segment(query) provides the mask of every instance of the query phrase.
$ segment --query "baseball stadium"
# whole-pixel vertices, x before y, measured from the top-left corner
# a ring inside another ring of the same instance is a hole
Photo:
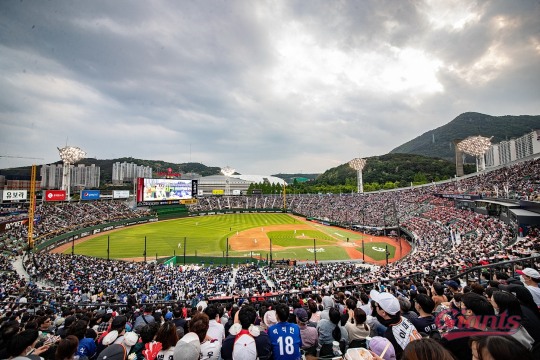
[[[232,326],[235,310],[255,308],[262,325],[273,326],[264,315],[285,304],[297,317],[290,321],[307,321],[302,310],[309,309],[309,317],[338,309],[344,315],[358,308],[372,312],[369,298],[394,304],[397,315],[412,312],[411,297],[422,291],[435,298],[463,298],[488,284],[509,284],[516,274],[523,274],[519,281],[524,289],[537,273],[540,245],[540,161],[536,158],[488,171],[430,184],[386,191],[344,194],[288,194],[284,185],[281,194],[232,195],[229,188],[219,195],[199,195],[197,180],[138,178],[133,196],[102,197],[97,190],[81,191],[81,200],[72,202],[63,190],[44,190],[42,201],[31,200],[29,204],[13,203],[3,209],[7,216],[1,224],[3,280],[0,296],[3,314],[13,316],[30,308],[38,314],[37,320],[83,317],[102,321],[103,314],[117,314],[116,318],[131,319],[136,329],[137,320],[149,314],[164,325],[175,316],[192,321],[204,313]],[[324,358],[324,344],[321,349],[305,348],[305,355]],[[342,353],[350,346],[348,341],[339,344]],[[434,330],[439,334],[446,331],[441,327]]]

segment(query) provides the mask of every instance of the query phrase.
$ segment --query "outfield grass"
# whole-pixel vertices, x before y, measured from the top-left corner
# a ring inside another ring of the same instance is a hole
[[[316,226],[319,231],[323,232],[331,237],[335,239],[339,239],[345,241],[349,237],[349,241],[353,242],[359,240],[366,239],[370,236],[364,234],[358,233],[353,233],[334,227],[330,227],[322,224],[318,224],[314,226]]]
[[[166,256],[172,256],[176,250],[177,256],[184,253],[184,238],[186,238],[186,254],[192,255],[196,254],[215,255],[221,255],[226,248],[226,238],[241,231],[255,227],[299,223],[296,219],[286,214],[277,214],[261,213],[259,214],[233,214],[186,218],[147,224],[140,226],[130,227],[91,239],[75,246],[75,253],[105,258],[107,257],[107,236],[110,236],[110,258],[119,258],[142,257],[144,250],[144,241],[146,236],[147,244],[147,258]],[[71,253],[70,248],[64,253]]]
[[[146,236],[147,259],[184,254],[184,249],[187,256],[223,256],[226,250],[226,239],[238,232],[252,228],[275,225],[300,223],[294,218],[286,214],[260,213],[256,214],[233,214],[186,218],[152,223],[139,226],[130,227],[99,236],[76,245],[74,253],[107,258],[107,237],[110,237],[110,258],[131,258],[144,256],[144,245]],[[344,248],[334,245],[338,239],[345,240],[348,236],[351,242],[362,238],[362,234],[356,234],[321,225],[315,230],[297,230],[296,234],[292,231],[274,231],[267,233],[274,245],[289,249],[273,249],[273,259],[282,259],[313,260],[313,239],[316,239],[317,260],[348,260],[349,256]],[[376,260],[385,260],[385,251],[379,252],[371,248],[376,247],[384,248],[386,243],[365,242],[366,255]],[[253,256],[265,260],[269,249],[258,251],[229,251],[229,256]],[[394,256],[395,247],[389,245],[390,258]],[[298,239],[303,233],[308,239]],[[70,247],[63,253],[71,253]],[[362,251],[361,247],[356,246],[357,250]]]
[[[365,255],[369,256],[374,260],[386,260],[386,254],[385,256],[386,251],[385,247],[388,246],[388,252],[390,253],[389,258],[392,259],[395,254],[396,248],[393,246],[383,242],[365,242],[364,245],[365,251]],[[362,253],[362,246],[355,248]],[[380,250],[378,251],[374,249]]]
[[[315,230],[299,230],[295,233],[294,229],[289,231],[271,231],[267,233],[269,238],[272,240],[272,244],[281,246],[285,247],[298,246],[313,246],[313,239],[316,239],[316,245],[330,245],[336,242],[333,238],[319,231]],[[296,237],[303,236],[309,237],[308,238],[300,239]]]

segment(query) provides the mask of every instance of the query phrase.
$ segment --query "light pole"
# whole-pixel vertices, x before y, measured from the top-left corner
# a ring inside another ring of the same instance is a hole
[[[71,165],[83,159],[87,155],[84,151],[77,147],[67,146],[63,148],[57,148],[59,152],[60,157],[63,163],[62,182],[62,188],[66,193],[66,197],[69,202],[70,198],[71,178],[70,174]]]
[[[316,249],[316,239],[313,239],[313,244],[314,256],[314,260],[315,264],[317,264]]]
[[[145,235],[144,242],[144,250],[143,254],[144,258],[144,262],[146,263],[147,257],[146,259],[147,253],[147,238]]]
[[[221,171],[222,174],[228,178],[225,181],[225,191],[224,191],[226,196],[230,196],[230,180],[229,178],[234,174],[236,170],[235,169],[228,166],[225,167],[221,169]]]
[[[228,266],[229,249],[229,240],[227,237],[226,242],[226,266]]]
[[[464,153],[469,154],[467,155],[475,156],[476,160],[476,172],[485,170],[485,161],[484,156],[487,151],[491,146],[491,138],[483,137],[479,135],[470,137],[462,141],[457,144],[457,148]]]
[[[393,205],[394,215],[396,219],[397,223],[397,229],[398,239],[400,239],[400,227],[399,214],[399,210],[396,210],[396,204],[394,201]]]
[[[183,260],[185,266],[186,264],[186,237],[184,237],[184,241],[183,254]]]
[[[350,167],[357,171],[357,193],[363,193],[363,184],[362,171],[366,164],[366,160],[362,158],[356,158],[348,162]]]
[[[270,267],[272,267],[272,240],[270,237]]]

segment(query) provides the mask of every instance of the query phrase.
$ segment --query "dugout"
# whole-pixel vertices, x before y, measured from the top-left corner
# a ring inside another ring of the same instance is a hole
[[[483,199],[474,201],[476,205],[475,212],[486,215],[497,217],[508,223],[506,220],[511,209],[519,209],[520,205],[514,202],[497,200]]]
[[[528,234],[529,228],[533,226],[540,227],[540,214],[529,210],[523,209],[517,208],[519,209],[511,209],[509,212],[509,218],[510,224],[514,224],[517,226],[516,233],[517,233],[519,228],[523,229],[522,230],[522,235],[525,236]]]

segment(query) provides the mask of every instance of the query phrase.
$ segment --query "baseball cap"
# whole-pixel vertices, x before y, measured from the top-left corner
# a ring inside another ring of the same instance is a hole
[[[208,305],[206,301],[199,301],[201,302],[197,303],[196,307],[201,309],[200,311],[204,311]]]
[[[124,328],[126,324],[127,320],[127,318],[126,317],[122,315],[123,316],[116,316],[113,320],[111,326],[112,329],[117,329]]]
[[[396,360],[395,350],[392,344],[389,340],[384,337],[378,336],[374,336],[369,342],[369,349],[379,356],[381,356],[384,351],[384,355],[381,357],[385,360]]]
[[[308,314],[305,309],[301,308],[298,308],[294,310],[294,313],[299,321],[303,323],[304,323],[308,322],[309,318],[308,319]]]
[[[169,320],[172,319],[173,315],[173,313],[169,311],[169,313],[168,311],[165,315],[165,320]]]
[[[102,340],[102,344],[107,346],[113,343],[117,340],[119,336],[119,332],[116,330],[112,330],[104,336]]]
[[[174,349],[173,356],[173,360],[198,360],[200,356],[200,342],[198,336],[194,332],[189,332],[180,339],[177,343]]]
[[[138,342],[139,338],[139,336],[134,332],[129,331],[131,332],[125,332],[123,343],[126,348],[126,352],[129,354],[132,347],[133,346]]]
[[[233,360],[253,360],[257,359],[257,350],[255,340],[253,336],[246,334],[242,334],[234,343],[232,357]]]
[[[384,292],[379,292],[375,290],[371,290],[370,295],[372,300],[379,304],[380,308],[389,314],[394,315],[400,311],[400,305],[398,299],[393,296],[392,294]]]
[[[517,270],[516,272],[521,275],[525,275],[532,278],[536,279],[540,279],[540,273],[536,270],[532,268],[526,268],[522,270]]]
[[[275,310],[271,310],[266,312],[263,319],[264,319],[264,323],[269,327],[272,325],[276,324],[278,322],[277,319]]]
[[[112,344],[108,346],[98,355],[97,360],[124,360],[125,358],[125,347],[120,344]]]

